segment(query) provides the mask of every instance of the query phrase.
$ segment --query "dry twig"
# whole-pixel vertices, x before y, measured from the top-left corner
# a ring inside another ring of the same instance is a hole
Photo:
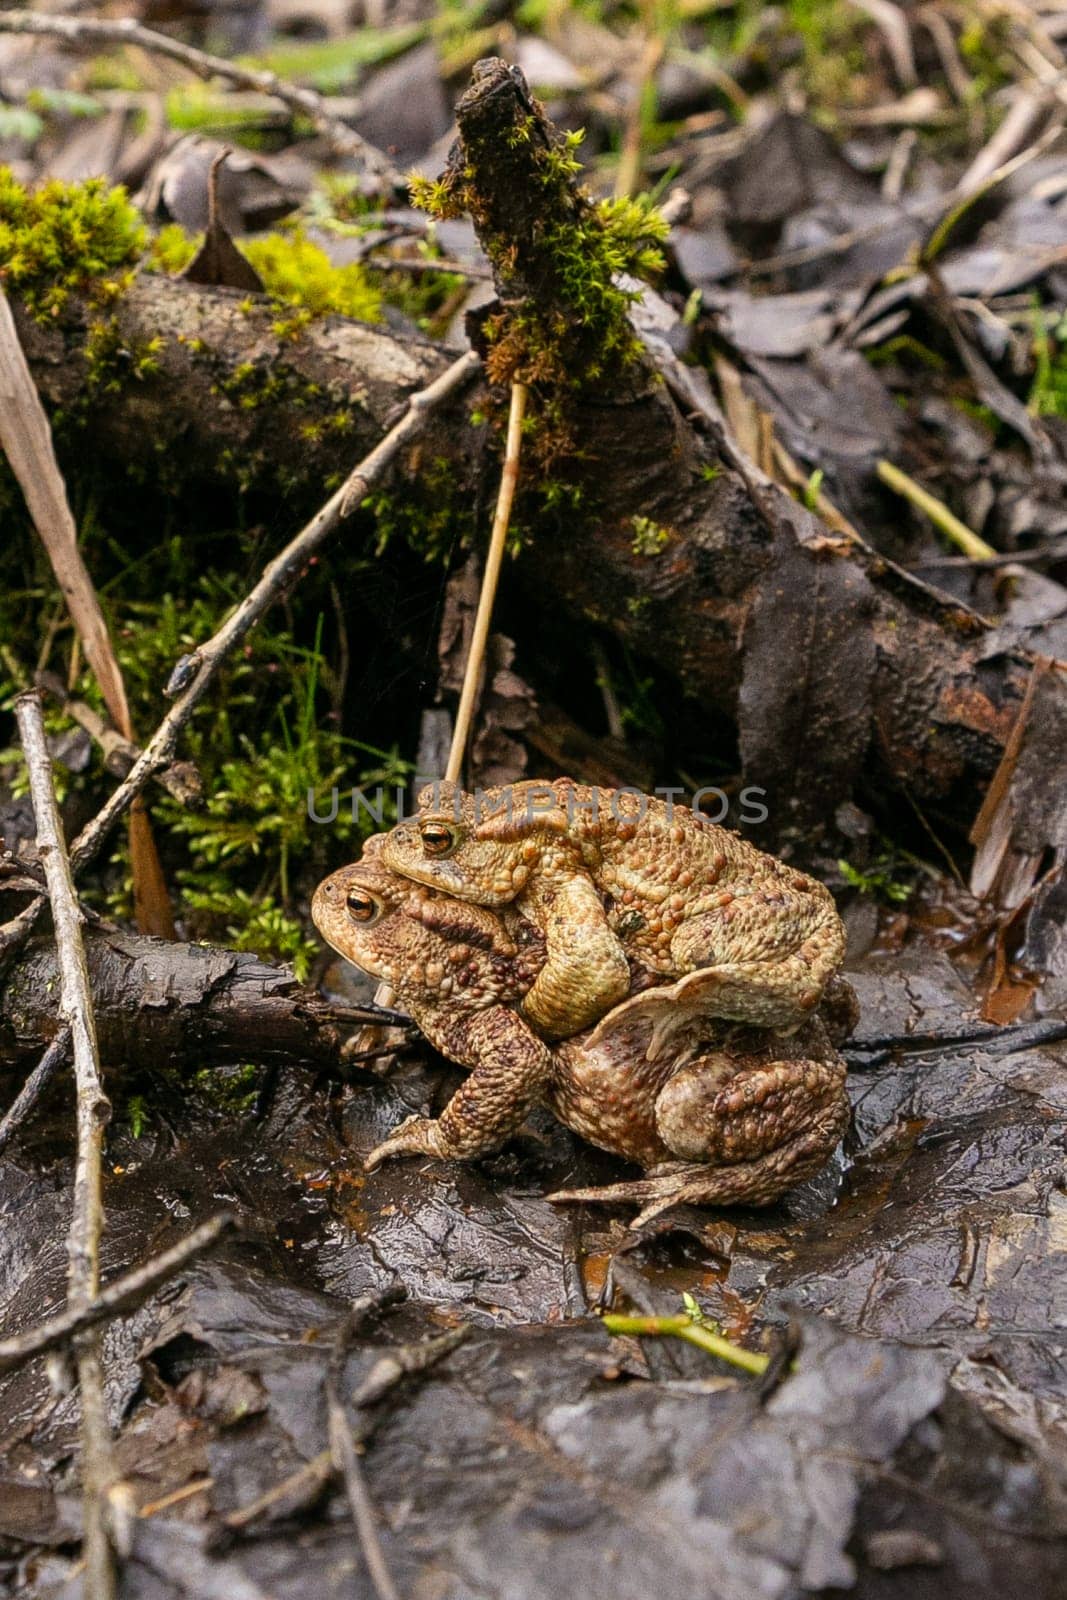
[[[66,1059],[71,1041],[70,1025],[63,1024],[44,1052],[40,1061],[26,1080],[20,1092],[0,1122],[0,1151],[1,1153],[32,1113],[58,1069]],[[0,1355],[0,1370],[2,1370],[2,1355]],[[0,1343],[0,1352],[5,1348]]]
[[[496,508],[453,735],[446,775],[449,781],[458,782],[461,776],[464,756],[480,680],[497,586],[504,553],[511,511],[518,479],[522,428],[528,391],[524,384],[516,383],[512,385],[505,453]]]
[[[368,169],[389,184],[399,182],[399,175],[385,156],[327,109],[324,98],[314,90],[289,83],[271,71],[248,67],[207,53],[127,19],[117,20],[45,15],[32,12],[1,11],[0,32],[58,38],[75,47],[96,48],[103,44],[133,45],[181,64],[202,79],[219,78],[242,88],[251,89],[281,101],[294,112],[308,118],[339,154],[360,157]]]
[[[58,1347],[90,1329],[120,1316],[142,1304],[153,1292],[214,1245],[225,1232],[237,1225],[237,1217],[231,1212],[221,1212],[194,1230],[174,1245],[111,1282],[90,1301],[78,1308],[69,1303],[64,1312],[22,1333],[0,1342],[0,1375],[19,1367],[29,1360]]]
[[[351,1339],[366,1318],[378,1306],[373,1302],[365,1300],[356,1303],[338,1332],[327,1370],[325,1385],[330,1456],[334,1470],[343,1480],[350,1509],[365,1562],[379,1600],[399,1600],[379,1539],[374,1508],[341,1395],[345,1363]]]
[[[36,822],[38,851],[45,874],[55,930],[61,977],[61,1013],[71,1030],[76,1096],[77,1142],[73,1204],[68,1240],[68,1306],[74,1314],[85,1311],[99,1293],[99,1242],[103,1224],[102,1179],[103,1140],[111,1109],[100,1079],[94,1016],[78,905],[56,801],[39,694],[33,691],[17,696],[15,707]],[[111,1600],[116,1591],[115,1559],[109,1528],[108,1498],[116,1479],[104,1392],[99,1333],[89,1328],[73,1340],[80,1393],[82,1422],[83,1544],[87,1577],[86,1587],[93,1600]]]

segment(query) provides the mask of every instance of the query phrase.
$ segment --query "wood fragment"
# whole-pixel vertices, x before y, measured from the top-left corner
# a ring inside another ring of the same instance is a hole
[[[38,853],[46,876],[59,956],[61,984],[61,1012],[71,1031],[76,1098],[77,1142],[72,1213],[68,1237],[68,1304],[72,1313],[84,1312],[99,1293],[99,1242],[103,1226],[102,1167],[104,1135],[111,1109],[101,1083],[95,1025],[81,925],[71,868],[56,801],[39,693],[30,690],[16,697],[15,709],[36,821]],[[117,1481],[104,1389],[99,1332],[91,1327],[72,1339],[81,1401],[83,1512],[83,1540],[87,1592],[96,1600],[112,1600],[116,1592],[116,1560],[109,1528],[108,1497]]]
[[[66,1060],[70,1049],[71,1033],[69,1024],[63,1024],[44,1052],[39,1063],[27,1079],[21,1091],[0,1122],[0,1154],[4,1150],[29,1118],[60,1067]]]

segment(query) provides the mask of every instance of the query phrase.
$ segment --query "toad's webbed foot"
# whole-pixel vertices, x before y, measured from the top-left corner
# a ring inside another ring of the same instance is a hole
[[[821,1170],[833,1145],[828,1143],[828,1129],[824,1126],[802,1133],[756,1160],[737,1162],[726,1166],[701,1163],[678,1163],[641,1179],[593,1188],[556,1191],[546,1197],[552,1203],[637,1204],[642,1208],[629,1225],[636,1232],[667,1209],[677,1205],[749,1206],[758,1207],[770,1204],[789,1189]],[[831,1139],[839,1138],[839,1129],[835,1129]]]
[[[443,1158],[449,1153],[441,1147],[443,1142],[438,1121],[415,1115],[408,1118],[394,1129],[391,1134],[368,1155],[364,1163],[364,1169],[369,1172],[373,1171],[385,1161],[397,1156],[422,1154]]]

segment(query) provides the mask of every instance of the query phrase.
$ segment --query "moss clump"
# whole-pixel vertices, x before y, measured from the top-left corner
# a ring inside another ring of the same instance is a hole
[[[367,322],[378,322],[381,315],[381,294],[359,263],[336,267],[322,248],[308,239],[299,227],[241,240],[241,250],[262,278],[266,292],[276,299],[297,309],[296,315],[279,321],[275,330],[280,338],[295,338],[310,319],[334,313]],[[162,228],[152,242],[149,263],[152,268],[172,275],[182,272],[194,258],[202,242],[202,235],[190,235],[174,223]]]
[[[610,382],[639,356],[640,346],[627,315],[641,290],[625,278],[649,279],[664,266],[661,248],[669,227],[646,197],[592,202],[576,182],[581,167],[575,153],[583,138],[582,132],[559,134],[530,115],[517,121],[505,138],[507,174],[496,170],[501,148],[468,146],[465,163],[453,162],[438,181],[415,175],[411,181],[412,203],[440,219],[470,213],[510,304],[485,324],[489,375],[495,383],[522,382],[573,389]],[[496,196],[481,193],[476,174],[483,168],[501,188],[507,184],[536,196],[536,217],[521,239],[503,225]]]
[[[671,530],[647,517],[636,515],[630,519],[634,534],[632,545],[633,553],[637,556],[655,556],[663,551],[671,537]]]
[[[178,275],[186,269],[195,257],[203,241],[203,235],[188,233],[176,222],[164,226],[155,234],[151,242],[147,264],[150,270],[155,270],[168,275]]]
[[[17,294],[40,320],[60,314],[70,294],[91,291],[98,300],[120,295],[129,279],[129,271],[143,251],[147,232],[122,187],[110,188],[100,179],[70,185],[54,179],[32,192],[17,182],[9,168],[0,168],[0,279],[8,291]]]
[[[360,265],[335,266],[323,249],[311,241],[298,228],[285,233],[279,232],[243,241],[242,250],[263,279],[267,292],[286,303],[303,309],[315,317],[334,313],[367,322],[379,321],[381,313],[381,297]]]
[[[120,391],[125,380],[130,379],[141,382],[159,372],[159,355],[163,348],[163,339],[158,335],[146,340],[132,341],[124,337],[116,318],[112,316],[92,321],[87,332],[83,351],[88,367],[86,401],[100,392],[116,393]]]

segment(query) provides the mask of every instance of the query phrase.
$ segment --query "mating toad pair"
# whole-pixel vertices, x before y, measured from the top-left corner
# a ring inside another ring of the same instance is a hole
[[[368,1166],[403,1152],[466,1159],[498,1149],[539,1101],[586,1140],[645,1167],[647,1178],[591,1191],[563,1191],[552,1199],[633,1200],[644,1205],[643,1218],[675,1202],[765,1204],[824,1165],[846,1126],[845,1068],[836,1048],[854,1020],[854,996],[837,974],[845,950],[842,926],[829,892],[817,881],[687,810],[628,792],[586,788],[562,779],[467,795],[444,783],[422,792],[418,817],[368,841],[362,859],[325,879],[316,892],[311,914],[324,939],[355,965],[387,982],[434,1047],[471,1072],[438,1119],[410,1117],[372,1154]]]

